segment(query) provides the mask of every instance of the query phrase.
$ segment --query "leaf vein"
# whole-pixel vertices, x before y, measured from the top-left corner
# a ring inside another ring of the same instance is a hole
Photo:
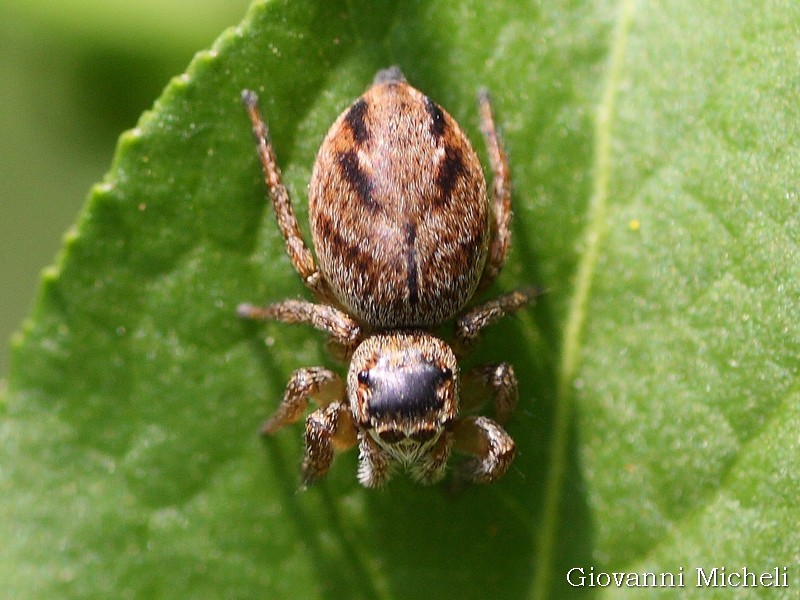
[[[616,96],[619,86],[628,33],[631,27],[634,5],[633,0],[622,0],[611,40],[611,53],[604,88],[596,114],[592,197],[589,202],[583,254],[578,264],[573,293],[568,311],[562,343],[560,365],[557,375],[554,419],[549,472],[546,480],[541,523],[536,544],[535,574],[530,596],[536,599],[548,598],[558,523],[559,504],[567,462],[567,445],[572,415],[572,386],[579,366],[583,329],[585,323],[592,282],[604,234],[608,200],[608,192],[611,164],[611,140]]]

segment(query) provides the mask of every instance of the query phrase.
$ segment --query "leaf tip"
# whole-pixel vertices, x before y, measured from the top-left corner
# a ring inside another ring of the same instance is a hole
[[[43,285],[49,285],[53,283],[58,278],[59,274],[59,269],[54,264],[43,269],[41,276],[41,281]],[[65,235],[65,243],[68,237],[74,242],[75,237],[72,230]]]

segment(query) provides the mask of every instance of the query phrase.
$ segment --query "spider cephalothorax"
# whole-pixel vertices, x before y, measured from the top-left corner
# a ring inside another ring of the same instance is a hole
[[[458,413],[458,366],[455,356],[449,346],[440,339],[421,332],[402,332],[370,336],[358,347],[351,360],[347,381],[347,393],[352,417],[360,432],[359,443],[362,453],[368,453],[374,458],[358,472],[360,480],[366,484],[385,479],[394,463],[405,467],[415,479],[425,482],[437,481],[443,475],[452,444],[451,430]]]

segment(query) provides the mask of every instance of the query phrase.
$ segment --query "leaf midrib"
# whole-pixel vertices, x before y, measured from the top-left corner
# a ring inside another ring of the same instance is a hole
[[[573,291],[566,318],[557,377],[551,453],[543,500],[542,519],[537,531],[534,577],[529,596],[538,600],[548,598],[555,550],[559,508],[567,462],[567,444],[572,416],[572,388],[580,363],[582,338],[594,273],[605,232],[611,164],[611,140],[615,105],[634,8],[633,0],[621,0],[610,45],[611,53],[602,94],[595,117],[595,138],[591,196],[588,206],[583,252],[578,263]]]

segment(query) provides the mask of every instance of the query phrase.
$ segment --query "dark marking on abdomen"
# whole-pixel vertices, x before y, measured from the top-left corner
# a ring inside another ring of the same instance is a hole
[[[436,186],[438,191],[437,198],[437,204],[442,205],[447,204],[456,185],[458,179],[464,175],[465,171],[464,157],[460,149],[450,146],[445,146],[445,155],[439,166],[436,178]]]
[[[319,222],[319,228],[327,245],[331,248],[332,254],[340,259],[351,268],[358,270],[362,272],[367,272],[371,268],[370,264],[373,260],[372,255],[366,252],[359,246],[349,243],[334,227],[331,221],[326,217]]]
[[[350,186],[356,193],[361,203],[374,213],[381,207],[372,195],[373,184],[370,178],[361,168],[359,161],[358,155],[353,149],[337,154],[337,159],[343,179],[348,182]]]
[[[446,124],[443,111],[439,105],[426,96],[425,103],[425,107],[431,119],[430,130],[431,135],[437,140],[443,137],[445,132]]]
[[[418,292],[418,275],[415,244],[416,236],[416,225],[410,221],[405,224],[405,254],[407,274],[407,285],[409,292],[409,302],[412,306],[418,304],[419,299]]]
[[[366,125],[365,117],[368,107],[367,102],[362,98],[355,102],[350,108],[344,117],[344,121],[348,126],[353,136],[354,141],[358,145],[362,144],[369,139],[369,132]]]

